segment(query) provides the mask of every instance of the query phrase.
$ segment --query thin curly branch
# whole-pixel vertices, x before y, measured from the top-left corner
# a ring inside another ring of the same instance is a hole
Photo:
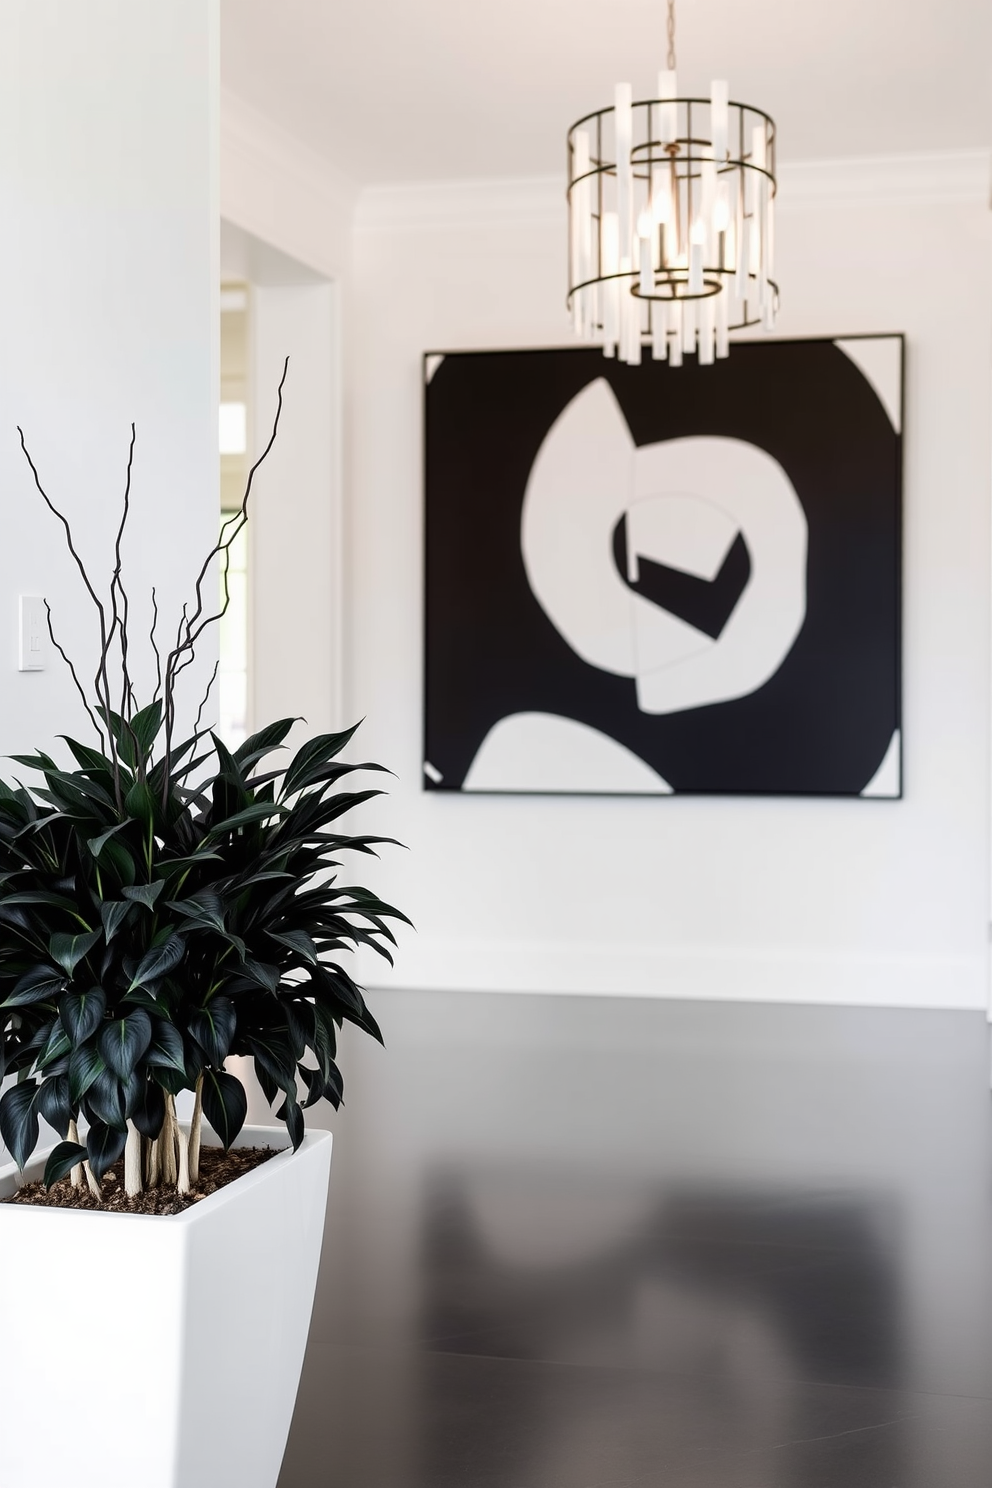
[[[289,359],[287,355],[277,389],[277,406],[270,435],[263,451],[250,468],[240,508],[234,515],[222,524],[220,536],[205,558],[196,580],[194,592],[195,604],[191,614],[184,603],[175,646],[166,659],[164,671],[165,731],[166,775],[171,757],[175,718],[175,688],[178,677],[193,661],[195,644],[208,626],[220,620],[226,611],[230,598],[227,583],[227,569],[230,547],[248,520],[248,509],[255,475],[268,456],[276,439],[283,406],[283,390],[288,373]],[[218,612],[203,619],[204,603],[203,586],[211,565],[221,554],[225,555],[225,602]]]
[[[97,718],[89,704],[73,663],[58,641],[54,632],[51,607],[46,598],[45,605],[49,635],[54,647],[68,668],[84,708],[90,719],[99,737],[102,749],[106,752],[106,744],[105,737]]]
[[[151,598],[153,617],[149,639],[156,661],[156,686],[153,701],[158,699],[162,686],[162,656],[156,638],[156,632],[159,616],[156,588],[153,584],[151,591]]]
[[[70,524],[62,512],[55,506],[42,485],[36,465],[28,449],[22,427],[17,428],[23,453],[31,471],[35,485],[45,504],[63,527],[68,548],[88,592],[97,610],[100,623],[101,659],[94,682],[95,690],[105,713],[116,800],[119,809],[123,810],[118,753],[111,720],[112,707],[106,661],[109,648],[106,609],[95,590],[75,545]]]
[[[133,711],[134,695],[128,665],[128,634],[129,600],[122,581],[122,543],[130,511],[130,498],[136,431],[135,423],[132,422],[122,514],[115,541],[115,565],[111,585],[112,617],[111,636],[119,623],[122,679],[121,684],[121,717],[126,720]],[[118,609],[118,594],[120,598],[120,609]]]
[[[194,738],[198,739],[201,735],[200,725],[202,715],[207,703],[219,672],[220,662],[219,657],[215,664],[203,698],[197,712],[194,725]]]
[[[194,593],[196,602],[192,613],[185,622],[184,632],[169,659],[166,670],[168,677],[180,655],[194,645],[206,627],[218,620],[221,614],[215,614],[203,619],[204,604],[203,585],[213,560],[228,550],[248,520],[248,508],[255,475],[268,456],[276,439],[283,406],[283,389],[288,373],[289,359],[287,355],[277,390],[277,407],[269,439],[261,454],[250,469],[241,505],[238,511],[222,525],[220,538],[206,556],[196,581]],[[232,530],[229,536],[223,536],[229,526]]]

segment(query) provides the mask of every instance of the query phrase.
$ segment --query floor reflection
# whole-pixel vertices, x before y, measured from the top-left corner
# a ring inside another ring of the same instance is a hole
[[[698,1372],[798,1373],[811,1380],[901,1385],[898,1225],[894,1205],[878,1198],[821,1198],[779,1193],[656,1189],[583,1175],[524,1171],[441,1175],[427,1186],[420,1264],[424,1283],[421,1343],[456,1352]]]
[[[981,1017],[891,1012],[413,995],[386,999],[389,1054],[348,1047],[349,1104],[335,1121],[336,1141],[325,1253],[307,1363],[280,1488],[762,1488],[987,1488],[992,1479],[991,1156],[986,1030]]]
[[[732,1440],[735,1460],[767,1441],[780,1443],[779,1470],[791,1482],[789,1443],[823,1432],[824,1413],[797,1381],[901,1385],[898,1227],[893,1206],[879,1199],[811,1198],[784,1193],[656,1189],[588,1174],[532,1171],[440,1174],[427,1188],[420,1268],[425,1282],[420,1340],[428,1351],[663,1373],[652,1385],[622,1377],[605,1391],[599,1378],[577,1415],[573,1396],[562,1397],[555,1379],[519,1372],[513,1400],[504,1393],[501,1414],[480,1412],[475,1423],[476,1447],[483,1457],[497,1458],[505,1446],[505,1416],[513,1418],[515,1438],[529,1446],[517,1454],[512,1482],[577,1484],[597,1445],[612,1439],[610,1471],[620,1477],[640,1473],[652,1460],[699,1458],[681,1467],[683,1483],[714,1482],[713,1446]],[[870,1453],[873,1481],[897,1483],[902,1474],[903,1437],[881,1430]],[[448,1446],[425,1442],[423,1483],[442,1481]],[[650,1427],[647,1444],[629,1416],[632,1399]],[[448,1360],[438,1370],[432,1388],[442,1389]]]

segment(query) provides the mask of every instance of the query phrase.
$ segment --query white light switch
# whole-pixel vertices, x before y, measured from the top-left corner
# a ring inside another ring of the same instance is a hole
[[[45,669],[47,662],[48,628],[44,597],[22,596],[19,601],[19,671],[39,671]]]

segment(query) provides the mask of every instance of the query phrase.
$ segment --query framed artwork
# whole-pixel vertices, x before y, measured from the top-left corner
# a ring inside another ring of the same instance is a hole
[[[425,789],[438,791],[900,797],[902,790],[901,701],[901,479],[904,337],[890,335],[740,343],[716,366],[621,365],[591,348],[426,355]]]

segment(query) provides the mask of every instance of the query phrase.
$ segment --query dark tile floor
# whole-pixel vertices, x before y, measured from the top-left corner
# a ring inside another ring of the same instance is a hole
[[[350,1039],[343,1053],[349,1104],[333,1121],[336,1137],[324,1258],[309,1350],[280,1488],[827,1488],[989,1488],[992,1483],[992,1109],[987,1026],[982,1015],[569,998],[388,993],[374,1000],[389,1049]]]

